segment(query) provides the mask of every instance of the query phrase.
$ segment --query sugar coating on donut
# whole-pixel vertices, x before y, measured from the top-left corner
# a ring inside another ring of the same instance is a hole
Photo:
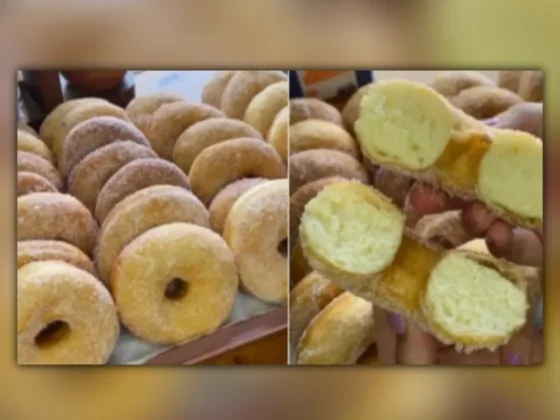
[[[17,197],[38,192],[57,192],[57,188],[48,180],[42,176],[35,173],[22,171],[17,173]]]
[[[83,204],[71,195],[47,192],[42,192],[22,196],[17,198],[17,214],[18,240],[45,239],[59,240],[71,243],[88,255],[92,254],[95,243],[98,227],[92,215]]]
[[[261,178],[245,178],[232,183],[228,185],[216,195],[209,206],[210,222],[213,230],[218,233],[222,234],[226,219],[229,211],[239,197],[252,188],[268,180]]]
[[[294,99],[291,99],[289,104],[290,112],[290,124],[294,124],[307,119],[318,119],[328,121],[343,127],[342,117],[339,111],[333,106],[317,98],[298,98]]]
[[[133,193],[144,188],[155,185],[175,185],[189,190],[189,181],[187,176],[174,164],[161,159],[152,158],[134,160],[128,163],[118,170],[106,183],[99,194],[95,209],[95,217],[101,223],[114,206],[123,199]]]
[[[82,122],[74,127],[69,133],[64,143],[63,151],[59,159],[59,166],[61,173],[67,177],[75,166],[90,153],[102,147],[114,142],[121,141],[131,141],[143,146],[150,147],[150,144],[142,132],[133,125],[118,118],[106,116],[92,118]]]
[[[354,133],[354,125],[359,116],[361,101],[368,91],[373,85],[373,83],[371,83],[361,87],[357,90],[346,104],[342,111],[342,117],[344,126],[350,133]]]
[[[288,81],[280,81],[267,86],[251,100],[246,110],[243,118],[245,122],[251,125],[256,129],[264,136],[266,136],[278,112],[288,105]]]
[[[269,144],[260,140],[251,138],[240,138],[225,141],[207,148],[201,152],[194,162],[189,173],[192,190],[207,206],[218,192],[228,184],[240,179],[250,177],[261,177],[271,179],[285,177],[285,166],[281,158]]]
[[[462,90],[458,95],[451,99],[451,103],[456,107],[460,109],[468,115],[481,120],[493,117],[505,111],[514,105],[524,101],[519,95],[504,88],[499,88],[495,86],[490,87],[486,86],[478,86]]]
[[[25,131],[18,129],[17,134],[17,149],[23,151],[31,153],[39,156],[43,158],[52,163],[54,158],[52,153],[45,143],[44,143],[37,137]]]
[[[90,273],[95,274],[93,263],[88,256],[75,246],[65,242],[52,240],[29,240],[27,241],[18,241],[17,246],[17,263],[18,269],[29,263],[39,261],[47,261],[52,260],[65,262]]]
[[[110,272],[117,257],[127,244],[143,233],[154,227],[169,223],[178,222],[190,223],[205,227],[210,227],[208,211],[200,201],[191,192],[180,187],[165,185],[157,185],[142,189],[130,195],[117,204],[106,217],[99,233],[95,256],[96,265],[102,280],[108,283]]]
[[[198,155],[206,148],[226,140],[246,137],[262,139],[261,134],[248,124],[242,121],[228,118],[210,118],[194,124],[185,130],[179,137],[174,147],[173,156],[173,160],[185,173],[189,173],[191,166]]]
[[[111,286],[123,322],[135,335],[149,341],[165,343],[178,343],[191,340],[214,331],[227,320],[233,308],[237,294],[238,282],[237,270],[233,254],[220,236],[208,229],[196,225],[184,223],[172,223],[153,228],[138,237],[124,248],[116,261],[111,274]]]
[[[431,84],[432,88],[439,93],[448,98],[454,97],[464,90],[467,89],[478,86],[489,87],[496,87],[496,83],[494,81],[478,71],[446,71],[442,72],[439,72],[434,78]]]
[[[320,149],[313,149],[294,154],[290,158],[290,189],[293,193],[299,188],[304,185],[319,179],[336,176],[351,180],[355,180],[366,183],[368,182],[368,174],[364,168],[358,160],[347,154],[336,150]]]
[[[309,119],[290,126],[290,153],[293,154],[301,151],[313,149],[329,149],[342,151],[354,157],[358,157],[359,153],[357,144],[353,137],[344,129],[336,124],[325,121],[314,119]]]
[[[289,119],[289,108],[287,106],[280,110],[274,119],[270,128],[266,136],[268,142],[277,152],[280,155],[284,162],[287,162],[288,152],[288,141]]]
[[[275,303],[282,303],[287,300],[288,278],[288,271],[286,253],[286,246],[288,231],[288,181],[284,178],[263,183],[249,190],[236,200],[227,217],[223,235],[234,254],[239,271],[241,283],[247,291],[264,301]]]
[[[88,154],[72,171],[68,180],[68,192],[78,198],[93,214],[98,196],[106,182],[123,166],[136,159],[147,158],[157,158],[156,153],[151,149],[131,141],[120,141],[102,147]]]
[[[224,114],[219,110],[209,105],[203,104],[197,104],[181,101],[162,105],[154,114],[148,130],[148,136],[153,148],[157,153],[161,157],[168,160],[172,159],[175,144],[181,134],[192,125],[200,121],[211,118],[217,118],[224,117]]]
[[[125,109],[129,117],[135,126],[144,132],[145,132],[151,121],[152,116],[162,105],[179,101],[184,100],[180,95],[174,93],[164,92],[160,92],[148,95],[136,97],[130,102]]]
[[[18,270],[17,339],[17,359],[19,364],[103,364],[107,362],[116,344],[119,334],[119,326],[116,308],[109,293],[96,278],[89,273],[66,263],[57,261],[41,261],[27,264]],[[45,329],[50,326],[51,332]]]
[[[203,103],[210,105],[220,110],[223,94],[227,85],[236,72],[237,71],[220,71],[215,73],[205,85],[201,97]]]
[[[42,176],[50,182],[59,190],[63,188],[63,181],[61,176],[57,169],[47,160],[35,154],[18,150],[17,153],[17,171],[31,172]]]

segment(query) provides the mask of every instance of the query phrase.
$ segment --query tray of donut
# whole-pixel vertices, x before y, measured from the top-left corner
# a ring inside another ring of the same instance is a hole
[[[447,250],[460,249],[475,260],[492,267],[510,280],[500,284],[504,291],[488,290],[489,295],[510,293],[511,309],[505,310],[493,301],[496,307],[486,309],[507,318],[490,322],[508,329],[491,338],[465,334],[468,328],[458,327],[463,335],[439,331],[431,325],[420,324],[443,342],[463,351],[493,350],[518,330],[538,307],[541,271],[533,267],[522,267],[491,257],[483,239],[476,239],[463,231],[460,212],[453,211],[407,220],[407,240],[400,245],[408,253],[406,259],[398,254],[390,267],[380,276],[361,277],[347,269],[337,253],[343,247],[342,228],[330,227],[325,222],[334,210],[340,212],[337,226],[350,225],[337,198],[351,203],[354,191],[399,218],[394,231],[405,231],[403,209],[407,193],[414,181],[414,173],[397,172],[394,168],[376,165],[366,155],[368,149],[364,142],[374,142],[379,139],[360,126],[360,119],[367,118],[368,99],[374,103],[376,93],[386,98],[394,92],[407,89],[410,100],[414,100],[414,90],[425,92],[441,104],[447,102],[453,106],[443,105],[468,128],[480,127],[480,120],[490,118],[525,100],[538,102],[538,92],[519,93],[511,71],[499,75],[500,82],[475,71],[451,71],[437,73],[431,83],[395,80],[376,81],[357,89],[344,106],[338,108],[321,99],[303,97],[290,99],[290,327],[290,363],[301,365],[381,365],[377,352],[374,322],[374,306],[406,314],[419,321],[418,309],[409,302],[422,287],[419,273],[429,260],[438,261]],[[507,132],[503,135],[519,136],[531,143],[527,152],[534,172],[541,175],[533,177],[534,202],[542,205],[542,149],[530,134]],[[377,248],[379,256],[391,248],[390,241],[384,236],[383,248]],[[328,231],[337,241],[333,249],[323,245],[329,241]],[[498,359],[495,352],[488,352],[488,364]],[[373,115],[384,104],[376,102],[371,108]],[[360,244],[347,242],[349,249],[359,249]],[[526,227],[534,227],[534,219],[526,218]],[[484,312],[478,303],[474,299],[470,304]],[[465,162],[457,168],[474,166]],[[490,279],[495,271],[489,270],[487,274]],[[482,328],[477,323],[469,328]]]
[[[284,71],[219,71],[210,73],[195,99],[170,92],[155,92],[134,98],[124,110],[100,98],[81,98],[63,102],[48,115],[37,132],[19,123],[17,133],[17,259],[17,364],[47,365],[144,364],[200,364],[225,352],[283,331],[285,339],[275,339],[277,354],[286,355],[273,363],[287,363],[287,278],[288,184],[286,169],[288,114],[288,81]],[[264,364],[271,362],[265,354],[252,359]]]

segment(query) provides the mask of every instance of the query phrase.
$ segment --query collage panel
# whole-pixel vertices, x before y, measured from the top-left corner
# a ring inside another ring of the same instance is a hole
[[[332,70],[294,70],[290,74],[290,363],[297,365],[518,365],[543,363],[542,315],[543,125],[543,72],[536,70],[402,70]]]

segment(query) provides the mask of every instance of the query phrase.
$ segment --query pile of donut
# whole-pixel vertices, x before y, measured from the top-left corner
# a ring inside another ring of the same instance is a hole
[[[373,334],[373,308],[371,303],[344,290],[330,282],[311,269],[302,252],[298,237],[300,221],[306,204],[328,185],[348,178],[371,184],[390,197],[400,208],[404,205],[406,194],[413,181],[408,177],[387,169],[379,169],[361,155],[354,133],[354,124],[358,117],[361,101],[371,84],[360,88],[349,100],[341,112],[331,105],[315,98],[292,99],[290,105],[290,285],[290,344],[293,350],[293,363],[337,365],[348,364],[377,364],[375,338]],[[505,71],[500,73],[498,84],[481,73],[473,71],[446,71],[437,74],[430,85],[470,118],[477,120],[491,118],[524,101],[534,102],[543,101],[542,73],[537,71]],[[459,211],[421,217],[414,227],[420,237],[449,249],[461,246],[488,253],[484,243],[469,236],[462,229]],[[539,271],[531,267],[519,267],[531,285],[538,284]],[[529,292],[536,296],[539,292],[535,289]]]
[[[194,103],[169,92],[134,98],[125,110],[99,98],[81,98],[62,103],[46,117],[38,133],[20,123],[17,133],[18,200],[17,352],[18,364],[106,364],[118,342],[121,322],[135,336],[150,342],[165,344],[183,343],[214,331],[228,319],[236,301],[239,287],[263,301],[282,305],[287,299],[287,278],[288,184],[286,173],[288,83],[285,73],[278,71],[234,71],[216,73],[203,89],[202,103]]]

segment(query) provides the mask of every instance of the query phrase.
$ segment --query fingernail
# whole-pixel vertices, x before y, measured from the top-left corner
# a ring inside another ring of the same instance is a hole
[[[389,319],[391,326],[399,336],[406,332],[406,322],[404,317],[398,314],[390,312],[389,315]]]
[[[511,365],[522,365],[523,363],[523,361],[520,355],[515,353],[508,355],[506,359],[506,364]]]

